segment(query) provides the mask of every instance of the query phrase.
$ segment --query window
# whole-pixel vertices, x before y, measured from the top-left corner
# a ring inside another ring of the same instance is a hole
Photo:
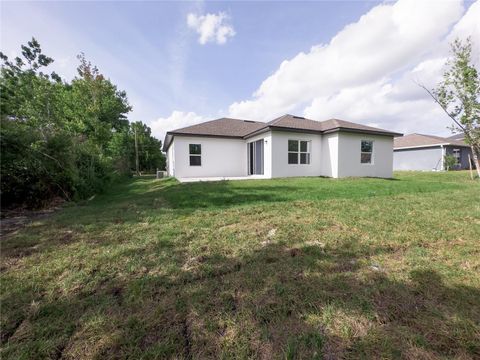
[[[366,140],[362,140],[361,143],[361,163],[364,164],[371,164],[372,162],[373,148],[373,141]]]
[[[189,152],[190,166],[201,166],[201,144],[189,144]]]
[[[461,154],[460,149],[456,148],[454,149],[453,150],[453,156],[454,156],[456,160],[456,164],[458,165],[460,164]]]
[[[310,141],[288,140],[288,164],[310,164]]]

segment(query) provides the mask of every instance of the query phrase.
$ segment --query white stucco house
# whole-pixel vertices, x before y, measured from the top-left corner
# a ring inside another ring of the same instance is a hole
[[[167,174],[182,181],[222,179],[297,177],[301,176],[352,177],[372,177],[391,178],[393,166],[393,138],[402,134],[337,119],[317,121],[287,114],[267,123],[247,120],[222,118],[167,132],[163,149],[167,154]]]

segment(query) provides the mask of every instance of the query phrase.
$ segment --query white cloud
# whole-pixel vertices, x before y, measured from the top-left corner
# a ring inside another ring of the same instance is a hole
[[[437,119],[445,116],[414,81],[421,82],[430,87],[435,85],[440,79],[442,69],[449,50],[448,42],[457,36],[465,37],[471,34],[473,40],[480,39],[478,20],[480,16],[480,2],[474,3],[462,17],[464,10],[461,1],[440,1],[433,6],[430,1],[400,0],[393,4],[388,3],[376,6],[354,23],[348,25],[327,44],[313,46],[308,53],[300,53],[291,59],[284,61],[276,71],[263,82],[250,99],[233,103],[229,108],[230,116],[267,120],[287,112],[302,112],[305,116],[320,120],[333,117],[365,123],[374,123],[379,126],[404,132],[416,131],[433,132],[442,132],[448,124]]]
[[[378,81],[355,87],[349,87],[341,90],[330,96],[319,96],[313,99],[310,105],[304,111],[305,116],[315,118],[342,117],[349,120],[362,122],[373,121],[380,127],[391,129],[406,133],[417,132],[444,135],[450,134],[447,128],[452,123],[448,117],[418,84],[424,84],[428,88],[432,88],[441,81],[445,63],[449,54],[449,44],[455,37],[464,38],[470,36],[474,39],[480,39],[480,28],[475,20],[480,17],[480,1],[471,6],[465,14],[443,41],[436,45],[423,60],[411,68],[403,72],[401,76],[394,79],[386,77]],[[477,54],[480,49],[480,43],[474,45],[472,58],[478,65],[480,60]]]
[[[401,0],[396,3],[379,5],[360,18],[358,22],[348,25],[327,44],[314,46],[308,52],[299,54],[292,59],[284,61],[278,69],[259,86],[252,99],[233,103],[229,109],[229,116],[259,120],[272,120],[275,116],[290,112],[299,113],[307,117],[320,120],[335,117],[405,133],[414,132],[449,135],[447,128],[451,121],[416,83],[422,83],[431,89],[440,81],[446,60],[449,55],[449,43],[456,37],[465,38],[470,35],[474,43],[472,58],[480,66],[480,26],[477,20],[480,16],[480,1],[472,4],[465,13],[461,2],[440,2],[433,6],[429,3]],[[204,121],[210,118],[193,113],[175,111],[169,117],[155,121],[157,129],[164,136],[165,131]]]
[[[209,13],[205,15],[198,15],[190,12],[187,16],[187,25],[199,34],[199,43],[203,45],[209,42],[214,42],[218,44],[225,44],[229,37],[233,37],[235,35],[235,31],[233,27],[229,22],[230,18],[225,12],[220,12],[217,14],[213,14]]]
[[[169,131],[200,123],[209,119],[193,112],[173,111],[168,117],[160,118],[149,123],[153,136],[163,141],[165,137],[166,132]]]

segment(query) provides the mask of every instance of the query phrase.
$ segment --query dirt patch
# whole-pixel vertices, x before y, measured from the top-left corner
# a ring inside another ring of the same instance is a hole
[[[12,341],[16,342],[21,341],[25,339],[28,339],[33,334],[32,329],[32,325],[28,319],[24,319],[26,320],[22,321],[13,334],[8,340],[8,341]]]
[[[425,301],[420,294],[414,293],[407,289],[397,289],[392,287],[383,289],[375,294],[373,298],[373,302],[375,306],[377,320],[382,324],[386,324],[393,321],[400,323],[405,323],[416,316],[421,311],[425,310]]]
[[[11,324],[10,323],[7,329],[5,325],[4,325],[0,334],[0,342],[1,344],[5,344],[17,331],[24,321],[24,317],[17,319]]]
[[[331,273],[337,273],[352,272],[358,270],[360,267],[358,263],[355,259],[341,259],[336,262],[337,263],[332,263],[329,267]]]
[[[326,360],[335,360],[344,358],[345,349],[345,345],[342,339],[338,337],[332,336],[328,336],[322,350],[322,358]]]
[[[185,359],[192,359],[192,351],[191,346],[192,348],[191,331],[191,326],[188,317],[187,317],[183,320],[182,325],[182,335],[184,342],[184,353]]]
[[[302,253],[301,249],[297,248],[292,248],[288,250],[288,253],[291,257],[295,257],[301,255]]]
[[[1,217],[0,238],[2,238],[17,231],[27,225],[35,221],[41,220],[46,218],[50,216],[57,211],[60,210],[65,201],[59,198],[52,202],[49,207],[44,209],[38,210],[29,210],[21,208],[14,209],[10,210],[2,210]]]
[[[187,271],[197,267],[202,264],[208,260],[208,257],[205,255],[201,255],[189,258],[188,258],[182,267],[183,270]]]

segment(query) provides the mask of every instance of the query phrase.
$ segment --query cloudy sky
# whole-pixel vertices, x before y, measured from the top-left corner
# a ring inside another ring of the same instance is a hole
[[[222,116],[267,121],[285,113],[291,113],[318,120],[335,117],[405,133],[415,132],[448,135],[449,120],[416,83],[432,87],[440,80],[444,63],[449,54],[449,43],[456,37],[465,38],[470,35],[474,42],[474,60],[480,66],[480,2],[400,0],[396,2],[360,1],[325,2],[41,2],[1,2],[1,50],[9,56],[18,56],[20,45],[34,36],[40,42],[45,53],[56,60],[51,68],[68,80],[76,74],[77,54],[81,52],[121,89],[126,90],[133,109],[129,120],[141,120],[150,125],[155,135],[162,139],[166,131]]]

